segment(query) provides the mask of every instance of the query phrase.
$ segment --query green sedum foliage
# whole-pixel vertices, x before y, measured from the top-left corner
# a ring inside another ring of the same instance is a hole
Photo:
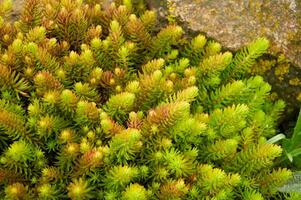
[[[267,141],[276,134],[277,120],[285,106],[283,101],[274,101],[269,97],[271,88],[260,76],[247,77],[250,68],[267,49],[270,42],[263,38],[259,38],[236,54],[221,51],[221,45],[200,35],[190,40],[181,27],[172,24],[158,31],[155,11],[144,11],[139,0],[134,4],[129,0],[104,8],[97,1],[65,0],[26,0],[21,18],[13,24],[6,20],[11,6],[10,1],[4,1],[0,7],[1,20],[0,29],[0,146],[0,197],[7,200],[25,200],[38,199],[45,200],[68,199],[76,200],[99,199],[145,200],[158,199],[219,199],[267,199],[284,197],[277,189],[293,175],[289,169],[276,167],[275,160],[282,155],[282,147]]]

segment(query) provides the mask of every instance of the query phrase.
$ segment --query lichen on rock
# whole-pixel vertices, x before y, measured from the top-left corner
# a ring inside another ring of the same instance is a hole
[[[272,0],[231,0],[223,1],[201,0],[168,0],[168,10],[170,15],[175,16],[180,20],[186,24],[188,28],[194,31],[200,31],[215,39],[228,48],[235,50],[258,37],[265,36],[270,40],[271,44],[270,53],[275,54],[281,52],[295,64],[301,68],[301,57],[299,56],[301,52],[301,2],[294,0],[282,0],[278,1]],[[162,4],[150,3],[155,6]],[[163,1],[154,1],[158,3]]]

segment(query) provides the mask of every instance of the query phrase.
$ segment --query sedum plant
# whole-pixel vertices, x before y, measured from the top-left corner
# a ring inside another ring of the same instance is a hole
[[[260,76],[248,76],[249,69],[270,45],[265,38],[259,38],[235,54],[222,51],[219,43],[207,39],[201,34],[189,40],[181,27],[172,24],[158,30],[155,12],[149,11],[133,13],[137,8],[128,0],[111,5],[104,9],[99,1],[43,0],[26,0],[21,18],[13,24],[7,20],[11,5],[9,1],[4,1],[1,6],[0,42],[1,46],[0,65],[0,142],[1,147],[0,166],[0,196],[7,200],[24,199],[40,199],[44,200],[67,199],[77,200],[96,199],[121,199],[126,200],[175,199],[266,199],[284,197],[276,190],[293,175],[289,169],[276,167],[275,160],[282,155],[282,147],[267,141],[277,133],[277,120],[285,106],[284,101],[274,101],[269,96],[271,88]]]

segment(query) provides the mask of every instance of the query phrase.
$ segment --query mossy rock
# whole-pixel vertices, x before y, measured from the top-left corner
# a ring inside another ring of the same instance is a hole
[[[295,64],[301,68],[301,59],[300,55],[301,49],[301,2],[293,0],[286,0],[275,3],[271,0],[265,1],[259,0],[239,1],[235,0],[221,1],[199,0],[168,0],[167,3],[168,10],[170,15],[178,18],[186,24],[191,30],[205,32],[211,37],[215,38],[225,46],[235,50],[258,37],[266,36],[270,41],[271,45],[270,51],[274,54],[281,52]]]

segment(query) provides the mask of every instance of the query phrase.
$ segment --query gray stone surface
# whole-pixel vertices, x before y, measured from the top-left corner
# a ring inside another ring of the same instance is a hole
[[[154,0],[149,0],[151,6],[160,10],[168,3],[169,14],[174,16],[179,20],[183,22],[186,27],[194,31],[199,31],[204,33],[222,43],[222,45],[231,49],[235,50],[258,37],[265,36],[270,40],[271,44],[270,52],[274,54],[281,52],[285,54],[293,63],[301,67],[301,0],[170,0],[166,1]]]
[[[13,0],[13,8],[11,18],[12,21],[15,21],[20,15],[22,11],[23,3],[24,5],[24,0]]]

